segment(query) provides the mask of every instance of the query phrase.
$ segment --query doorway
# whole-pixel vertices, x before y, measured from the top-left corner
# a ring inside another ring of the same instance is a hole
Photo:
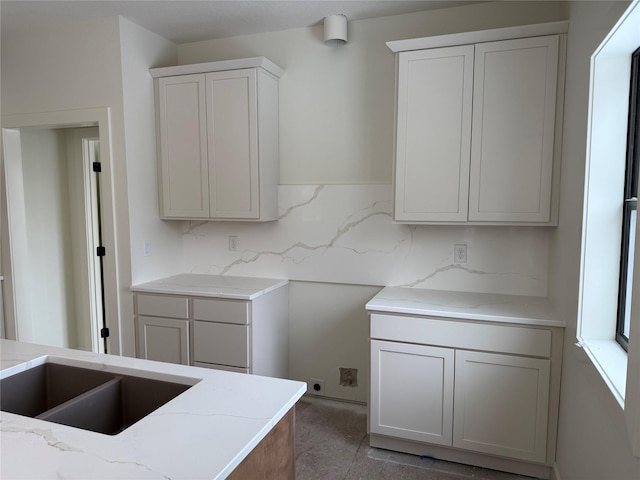
[[[93,121],[68,122],[69,112],[63,112],[52,124],[37,114],[26,120],[22,115],[17,128],[8,128],[4,117],[2,134],[4,167],[3,171],[6,205],[4,211],[2,239],[6,338],[33,343],[104,353],[119,353],[119,342],[108,334],[118,333],[117,286],[115,279],[115,247],[113,223],[105,212],[112,212],[110,191],[108,122]],[[109,116],[97,115],[107,121]],[[38,125],[38,117],[44,120]]]

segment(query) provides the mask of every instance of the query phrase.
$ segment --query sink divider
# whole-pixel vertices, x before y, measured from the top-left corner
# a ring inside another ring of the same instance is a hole
[[[112,435],[122,430],[122,411],[121,392],[122,376],[115,376],[114,378],[37,416],[36,418],[79,428]]]

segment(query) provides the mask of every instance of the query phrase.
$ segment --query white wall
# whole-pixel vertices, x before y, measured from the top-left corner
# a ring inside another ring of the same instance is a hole
[[[394,93],[394,55],[386,46],[387,41],[466,31],[560,20],[565,19],[561,2],[496,2],[403,15],[349,22],[349,42],[340,48],[327,47],[322,41],[323,26],[191,43],[178,46],[179,64],[185,64],[264,55],[286,70],[280,82],[280,159],[282,184],[349,184],[390,182],[393,155]]]
[[[308,382],[311,378],[325,380],[325,396],[360,402],[368,402],[369,368],[369,319],[363,305],[379,292],[379,287],[334,284],[313,282],[291,282],[289,291],[291,323],[289,332],[290,338],[290,378]],[[339,380],[341,367],[357,369],[358,386],[341,386]]]
[[[171,42],[121,17],[120,22],[120,36],[122,63],[122,74],[126,155],[127,161],[132,283],[136,284],[180,272],[182,268],[182,249],[181,222],[162,222],[159,217],[158,201],[155,124],[155,106],[153,84],[149,69],[154,67],[175,65],[177,61],[177,47]],[[151,256],[144,257],[144,240],[151,241]]]
[[[3,38],[0,52],[2,77],[1,88],[3,115],[10,114],[49,112],[96,107],[109,107],[111,111],[112,192],[113,205],[103,205],[105,215],[109,216],[116,245],[107,245],[109,251],[117,249],[117,287],[120,293],[118,312],[107,310],[107,316],[123,318],[130,317],[132,309],[130,253],[128,214],[128,201],[121,64],[120,57],[119,20],[116,16],[105,19],[69,24],[63,28],[35,29],[16,33]],[[128,336],[120,338],[118,332],[113,332],[111,352],[132,355],[133,340]]]
[[[27,286],[31,313],[33,342],[64,347],[73,347],[77,345],[73,288],[73,252],[71,246],[71,238],[66,157],[66,138],[63,132],[52,130],[36,130],[21,132],[25,212],[26,220],[26,236],[28,244],[28,255],[21,268],[27,268],[30,281]]]
[[[563,369],[560,417],[557,453],[557,472],[561,480],[579,479],[584,480],[598,479],[625,480],[640,477],[640,460],[631,455],[621,409],[595,369],[582,350],[575,347],[580,261],[581,230],[588,113],[590,56],[627,7],[628,2],[569,2],[569,16],[570,24],[567,67],[561,196],[560,225],[551,235],[549,269],[549,293],[567,323]]]
[[[22,32],[3,38],[1,57],[2,115],[103,107],[111,108],[112,193],[115,208],[106,210],[107,214],[112,213],[117,247],[117,270],[120,299],[117,313],[121,320],[118,347],[124,355],[135,355],[132,296],[129,290],[133,279],[141,281],[178,272],[181,268],[181,239],[176,233],[176,225],[159,221],[157,206],[153,88],[148,67],[176,63],[176,50],[172,43],[117,16],[104,19],[70,24],[63,27]],[[152,241],[152,257],[142,257],[142,246],[145,239]]]
[[[185,266],[191,272],[249,276],[284,277],[294,280],[290,294],[290,371],[293,379],[325,378],[327,395],[366,402],[367,375],[360,375],[361,388],[349,390],[339,386],[336,371],[338,365],[368,370],[367,318],[364,304],[383,285],[402,285],[426,288],[498,292],[528,295],[547,295],[547,261],[549,229],[523,228],[410,226],[393,224],[390,216],[394,118],[394,58],[385,41],[567,19],[561,2],[501,2],[349,22],[349,42],[341,48],[328,48],[322,41],[322,26],[178,45],[179,64],[186,64],[264,55],[286,70],[280,81],[280,220],[274,224],[258,225],[211,222],[191,222],[185,230]],[[466,243],[469,248],[469,262],[463,266],[453,264],[453,244]],[[239,252],[228,252],[227,235],[240,236]],[[344,339],[340,332],[349,332]]]

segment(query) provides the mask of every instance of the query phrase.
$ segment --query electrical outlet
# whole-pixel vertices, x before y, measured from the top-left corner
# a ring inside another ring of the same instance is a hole
[[[237,251],[239,246],[239,237],[235,235],[229,235],[228,239],[229,244],[228,245],[229,251]]]
[[[149,240],[145,240],[144,243],[143,251],[144,257],[148,257],[151,256],[151,241]]]
[[[307,392],[313,395],[320,395],[325,396],[325,380],[321,379],[311,378],[307,384],[308,385]]]
[[[467,261],[467,245],[465,244],[457,244],[455,245],[454,246],[454,263],[460,264],[461,263],[466,263]]]

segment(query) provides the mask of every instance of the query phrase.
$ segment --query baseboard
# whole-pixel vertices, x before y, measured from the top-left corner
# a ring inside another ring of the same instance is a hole
[[[561,480],[561,477],[557,468],[557,463],[554,463],[551,470],[551,475],[550,480]]]
[[[552,466],[531,463],[524,461],[515,460],[447,447],[428,444],[374,434],[370,434],[370,446],[417,455],[425,455],[437,459],[470,465],[528,476],[540,479],[552,479]]]

